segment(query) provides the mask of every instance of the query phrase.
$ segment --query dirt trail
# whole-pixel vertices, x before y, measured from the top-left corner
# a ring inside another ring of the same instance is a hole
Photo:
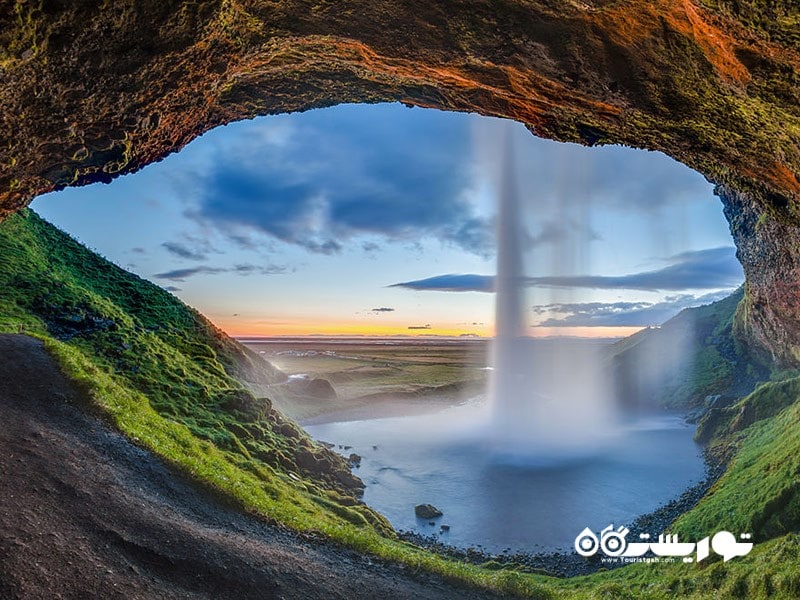
[[[242,514],[206,494],[82,409],[83,403],[39,341],[25,336],[0,335],[0,598],[125,598],[226,598],[345,599],[376,598],[481,598],[489,596],[453,587],[438,578],[393,565],[378,564],[363,556],[322,542],[315,543]]]

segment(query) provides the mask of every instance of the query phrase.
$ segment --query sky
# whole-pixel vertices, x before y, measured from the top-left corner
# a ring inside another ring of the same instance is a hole
[[[349,105],[240,122],[212,130],[161,162],[111,182],[46,194],[33,202],[32,209],[108,259],[174,293],[232,335],[493,335],[496,196],[505,140],[510,137],[516,184],[524,212],[520,224],[525,250],[525,305],[530,335],[620,336],[663,322],[682,309],[724,297],[744,281],[720,203],[703,177],[662,154],[613,146],[592,148],[537,139],[520,124],[472,115],[384,104]]]

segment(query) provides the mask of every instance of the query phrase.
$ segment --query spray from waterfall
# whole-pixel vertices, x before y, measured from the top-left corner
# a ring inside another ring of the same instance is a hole
[[[495,338],[492,357],[493,367],[490,389],[492,445],[498,456],[524,460],[551,460],[591,453],[614,433],[614,403],[608,379],[608,369],[604,368],[596,345],[573,339],[534,339],[528,336],[529,328],[526,317],[530,310],[526,298],[524,208],[536,210],[536,189],[527,189],[520,195],[514,160],[512,129],[510,125],[505,128],[498,185],[496,301],[495,308]],[[585,248],[573,247],[580,242],[567,236],[561,241],[571,246],[550,248],[554,255],[580,255]]]

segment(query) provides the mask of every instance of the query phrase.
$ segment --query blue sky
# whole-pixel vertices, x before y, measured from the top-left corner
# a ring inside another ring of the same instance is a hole
[[[34,201],[34,210],[111,260],[172,291],[232,334],[406,333],[491,334],[493,319],[495,185],[502,133],[510,126],[524,216],[528,310],[531,334],[610,335],[661,322],[682,308],[723,296],[743,280],[718,200],[703,177],[663,155],[618,147],[588,148],[536,139],[521,125],[481,117],[383,104],[339,107],[241,122],[213,130],[160,163],[111,182],[49,194]]]

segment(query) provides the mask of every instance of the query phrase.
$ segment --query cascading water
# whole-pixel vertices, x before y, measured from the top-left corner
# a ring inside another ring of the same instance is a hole
[[[515,170],[511,129],[507,128],[503,149],[498,189],[496,301],[495,306],[495,339],[493,349],[493,370],[490,385],[490,398],[492,410],[492,446],[498,457],[528,461],[562,459],[591,453],[613,435],[615,429],[614,406],[606,369],[602,367],[596,346],[570,339],[535,340],[527,336],[526,282],[524,268],[524,218]],[[554,253],[570,253],[574,248],[554,248]]]

